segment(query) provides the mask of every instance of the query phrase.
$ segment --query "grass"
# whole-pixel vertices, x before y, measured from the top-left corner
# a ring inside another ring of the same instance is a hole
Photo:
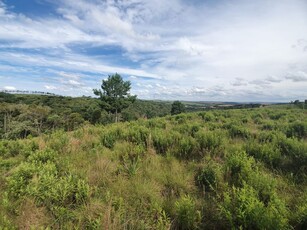
[[[73,132],[58,131],[52,134],[24,140],[10,141],[0,141],[0,229],[37,229],[42,228],[71,229],[237,229],[271,229],[277,226],[281,229],[304,229],[307,221],[306,210],[307,185],[306,180],[307,141],[306,130],[307,113],[302,110],[278,108],[261,108],[240,110],[223,110],[183,114],[152,119],[101,126],[86,125]]]

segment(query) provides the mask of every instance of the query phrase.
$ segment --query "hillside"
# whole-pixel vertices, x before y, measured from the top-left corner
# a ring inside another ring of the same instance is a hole
[[[176,115],[101,126],[87,124],[72,132],[56,131],[51,134],[46,134],[21,140],[0,140],[0,228],[15,229],[43,228],[70,229],[237,229],[307,229],[307,112],[301,109],[286,109],[273,107],[267,108],[232,110],[217,110]]]
[[[0,138],[9,139],[24,138],[30,135],[37,136],[43,133],[49,133],[55,130],[62,129],[66,131],[72,131],[87,123],[94,124],[108,124],[114,122],[114,116],[106,111],[101,104],[101,102],[98,98],[84,97],[70,97],[45,95],[25,94],[9,94],[0,92]],[[123,110],[120,117],[121,121],[130,121],[145,117],[147,118],[160,117],[170,114],[171,110],[171,103],[164,102],[137,100],[127,108]]]

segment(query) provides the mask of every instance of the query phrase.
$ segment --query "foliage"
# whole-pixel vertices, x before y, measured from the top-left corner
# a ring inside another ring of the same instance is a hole
[[[282,201],[278,199],[274,199],[267,204],[267,205],[260,201],[255,190],[250,186],[246,184],[243,184],[243,187],[239,188],[233,187],[228,191],[223,194],[223,200],[220,206],[221,215],[226,218],[230,225],[232,229],[288,229],[287,212],[286,207]]]
[[[172,103],[171,114],[171,115],[175,115],[185,112],[185,105],[179,101],[175,101]]]
[[[51,100],[45,102],[51,109],[42,121],[42,133],[38,134],[40,122],[34,123],[33,130],[40,136],[23,138],[22,132],[15,136],[15,140],[0,140],[0,228],[13,229],[254,229],[306,229],[307,145],[304,129],[307,114],[299,108],[265,108],[234,110],[216,110],[193,113],[183,113],[171,116],[105,125],[100,125],[96,120],[95,125],[68,122],[67,118],[81,118],[70,111],[63,112],[64,119],[54,116]],[[14,118],[22,120],[26,116],[28,107],[6,104],[5,114],[10,121],[5,133],[13,133]],[[101,119],[107,119],[107,113],[101,113]],[[82,117],[84,122],[92,116]],[[97,107],[94,107],[86,111],[95,111]],[[44,134],[44,128],[51,130]]]
[[[183,195],[179,200],[175,202],[175,206],[176,220],[178,228],[183,230],[186,229],[197,229],[198,222],[200,218],[201,214],[196,208],[196,205],[192,198],[188,195]]]
[[[121,113],[122,109],[129,107],[129,105],[135,101],[136,97],[137,96],[131,96],[129,92],[131,88],[131,84],[130,81],[124,81],[120,75],[116,73],[117,74],[111,75],[109,75],[107,80],[102,80],[101,90],[94,89],[94,94],[100,97],[102,105],[102,109],[103,108],[115,114],[115,122],[119,121],[118,120],[118,113]]]
[[[87,122],[94,124],[108,124],[114,122],[114,118],[112,114],[101,108],[100,99],[96,98],[86,97],[71,98],[71,97],[40,95],[16,95],[1,93],[0,96],[0,138],[11,139],[25,138],[29,136],[38,136],[44,133],[49,133],[54,130],[63,129],[67,131],[74,130],[78,128]],[[171,106],[168,102],[148,101],[137,100],[128,107],[122,110],[121,119],[124,121],[129,121],[141,118],[151,118],[170,114]]]

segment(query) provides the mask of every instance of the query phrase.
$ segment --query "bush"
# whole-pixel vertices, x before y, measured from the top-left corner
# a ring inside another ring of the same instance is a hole
[[[188,136],[185,136],[180,139],[175,149],[175,155],[180,158],[183,159],[190,159],[188,160],[196,159],[199,157],[198,150],[198,144],[196,140],[192,137]]]
[[[274,112],[270,112],[272,113],[269,113],[269,118],[273,120],[278,120],[286,116],[286,113],[282,112],[276,112],[278,113]]]
[[[44,204],[51,209],[53,206],[60,207],[64,207],[69,208],[84,203],[87,199],[89,195],[89,187],[87,183],[83,180],[76,177],[70,174],[62,177],[57,176],[56,174],[51,174],[45,173],[39,175],[38,180],[32,183],[28,190],[30,195],[34,197],[39,204]]]
[[[166,153],[170,148],[178,143],[181,136],[180,133],[174,132],[166,132],[162,130],[156,130],[152,133],[152,137],[153,145],[157,153],[162,154],[166,154]]]
[[[228,177],[228,181],[237,186],[241,186],[245,182],[243,181],[248,181],[250,176],[252,175],[252,168],[254,164],[254,162],[253,158],[248,157],[246,153],[247,152],[237,151],[236,152],[228,154],[226,159],[225,166],[226,177]]]
[[[290,171],[297,175],[297,179],[302,180],[301,176],[306,173],[307,161],[307,146],[305,142],[290,138],[284,138],[276,141],[283,156],[283,159],[281,167],[284,171]]]
[[[209,112],[208,112],[206,113],[205,113],[203,117],[204,121],[209,122],[215,121],[216,119],[213,113]]]
[[[202,189],[203,191],[208,192],[216,190],[218,182],[219,172],[217,165],[214,165],[213,162],[210,162],[202,168],[199,169],[195,177],[196,185]]]
[[[265,123],[264,121],[261,127],[261,130],[274,130],[275,128],[275,123],[271,121],[266,121]]]
[[[166,128],[166,124],[165,120],[159,119],[150,119],[152,120],[148,120],[146,124],[145,124],[147,128],[152,128],[150,129],[155,128],[164,129]]]
[[[307,203],[306,201],[307,195],[305,195],[299,204],[297,208],[296,212],[294,216],[295,216],[295,229],[307,229]]]
[[[134,126],[136,125],[129,127],[125,133],[124,134],[124,138],[126,141],[131,142],[135,144],[145,146],[143,147],[148,147],[149,141],[150,132],[148,128],[140,126]]]
[[[249,179],[246,183],[254,188],[257,193],[258,199],[267,207],[268,203],[275,199],[276,195],[277,182],[274,177],[271,176],[271,175],[257,169],[255,169],[252,173],[252,174],[249,178]]]
[[[307,122],[298,122],[298,121],[289,125],[289,126],[286,132],[288,138],[289,137],[295,137],[300,139],[305,138],[307,137]]]
[[[103,145],[108,148],[113,148],[116,141],[120,140],[122,137],[121,130],[118,128],[114,126],[109,127],[110,130],[106,129],[102,130],[105,131],[101,134],[100,139]]]
[[[274,144],[278,139],[282,139],[285,138],[285,134],[279,131],[263,131],[259,132],[259,133],[257,138],[260,143],[273,143],[273,146]]]
[[[287,217],[288,213],[286,208],[283,202],[275,197],[266,205],[261,201],[258,198],[257,192],[250,186],[244,183],[243,187],[239,188],[233,187],[228,191],[224,193],[223,200],[219,206],[221,216],[228,221],[229,226],[233,229],[288,229],[288,221]]]
[[[114,147],[115,151],[118,152],[118,156],[121,164],[118,171],[126,173],[129,177],[136,175],[137,172],[140,167],[141,161],[142,156],[144,156],[145,150],[143,146],[144,145],[135,145],[129,142],[122,142],[124,143],[119,143]]]
[[[44,164],[48,162],[48,161],[51,162],[55,161],[57,155],[55,151],[49,149],[38,151],[37,151],[28,156],[27,162],[31,162],[37,165],[40,164]]]
[[[0,141],[0,156],[7,157],[8,155],[8,148],[7,150],[8,141]]]
[[[58,130],[60,131],[57,131],[49,137],[52,137],[47,141],[49,142],[48,145],[49,148],[55,150],[57,152],[61,153],[65,152],[65,148],[67,145],[69,141],[69,137],[68,137],[67,133],[62,130]]]
[[[280,167],[280,164],[282,160],[281,158],[281,154],[277,146],[271,143],[262,143],[260,144],[254,141],[250,141],[245,145],[245,149],[248,155],[253,156],[254,158],[259,160],[272,167]]]
[[[174,128],[174,130],[178,131],[179,133],[189,136],[195,137],[195,135],[200,128],[201,127],[197,124],[183,124],[185,125],[181,125]]]
[[[177,229],[183,229],[181,230],[190,229],[197,229],[197,228],[199,224],[201,215],[199,211],[197,211],[196,206],[194,200],[188,195],[186,195],[182,197],[177,201],[176,200],[175,207],[176,223]]]
[[[33,177],[34,173],[38,170],[35,166],[34,164],[28,163],[21,163],[16,169],[13,173],[8,179],[8,185],[10,197],[11,196],[15,198],[18,198],[26,194],[26,189],[28,185]]]
[[[203,153],[208,151],[213,153],[216,152],[222,148],[223,148],[224,140],[224,133],[216,131],[211,131],[207,132],[203,131],[198,131],[195,136],[198,143],[199,143],[200,149]]]
[[[0,141],[0,156],[6,157],[6,158],[10,157],[14,157],[18,155],[23,153],[25,148],[25,146],[18,140],[13,140],[9,141],[3,140],[4,141]]]
[[[243,127],[238,125],[233,124],[231,125],[230,125],[229,129],[228,129],[230,137],[233,138],[239,138],[248,139],[250,137],[250,133],[247,129]]]

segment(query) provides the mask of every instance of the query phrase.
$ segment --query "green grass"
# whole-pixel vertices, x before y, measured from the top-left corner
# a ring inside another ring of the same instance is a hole
[[[106,126],[84,126],[73,132],[58,131],[35,138],[11,141],[0,140],[0,229],[54,229],[241,229],[305,229],[307,224],[307,198],[307,135],[306,128],[307,114],[304,110],[273,107],[241,110],[214,110],[206,112],[189,113],[146,120],[114,124]]]

